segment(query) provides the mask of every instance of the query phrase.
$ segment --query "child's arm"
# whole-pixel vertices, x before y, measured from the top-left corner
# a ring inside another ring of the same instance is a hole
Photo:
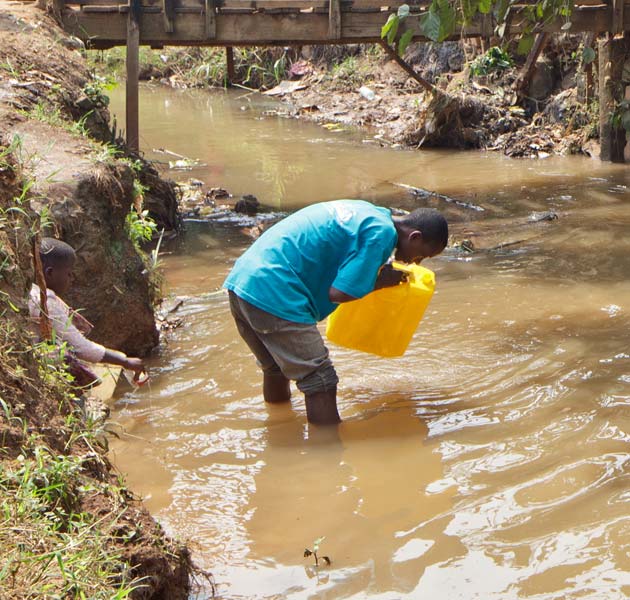
[[[85,337],[81,331],[74,325],[71,310],[65,302],[49,290],[47,301],[49,316],[55,336],[60,340],[66,343],[69,349],[80,359],[88,362],[97,363],[102,361],[106,351],[105,347],[92,341]]]
[[[124,353],[110,349],[105,349],[105,352],[101,362],[103,362],[120,366],[128,370],[134,371],[136,378],[147,369],[140,358],[127,357]]]
[[[65,342],[78,358],[85,361],[95,363],[102,362],[117,365],[133,371],[138,375],[146,369],[142,359],[128,357],[122,352],[107,348],[88,339],[74,324],[71,309],[60,299],[55,295],[48,298],[48,308],[53,327],[58,337]]]

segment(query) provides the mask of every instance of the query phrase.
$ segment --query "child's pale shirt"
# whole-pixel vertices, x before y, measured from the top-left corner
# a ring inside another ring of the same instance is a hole
[[[355,298],[361,298],[373,290],[381,266],[386,263],[397,244],[397,233],[389,210],[361,200],[339,200],[315,204],[300,210],[271,227],[239,258],[223,285],[251,304],[282,319],[300,323],[313,324],[327,317],[337,306],[329,300],[329,288],[333,287]]]
[[[57,343],[66,342],[68,348],[78,358],[85,361],[94,363],[101,362],[105,354],[106,348],[101,345],[90,340],[79,330],[73,322],[74,311],[50,289],[47,289],[47,306],[48,314]],[[29,310],[31,318],[39,325],[40,313],[40,288],[33,283],[29,298]],[[35,334],[39,337],[39,326]]]

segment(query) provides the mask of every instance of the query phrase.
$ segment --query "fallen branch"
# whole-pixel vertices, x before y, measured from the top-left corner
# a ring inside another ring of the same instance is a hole
[[[436,198],[446,202],[455,204],[464,208],[480,212],[485,211],[483,207],[472,203],[458,200],[443,194],[402,183],[394,183],[392,184],[407,190],[415,196],[423,198]]]
[[[435,87],[416,73],[411,66],[406,63],[397,53],[394,49],[391,48],[387,42],[383,40],[380,43],[383,48],[390,58],[398,64],[403,70],[426,90],[432,93],[434,93],[436,89]]]

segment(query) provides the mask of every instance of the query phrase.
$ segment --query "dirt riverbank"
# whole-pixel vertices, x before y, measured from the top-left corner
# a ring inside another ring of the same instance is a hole
[[[437,91],[441,100],[448,99],[436,114],[432,94],[393,61],[379,45],[257,49],[235,48],[235,85],[260,91],[282,101],[287,108],[277,111],[284,116],[314,121],[329,129],[337,130],[349,127],[365,128],[379,144],[412,147],[443,147],[479,149],[501,152],[509,156],[543,158],[551,154],[582,154],[599,157],[598,129],[597,80],[591,47],[594,42],[581,36],[560,35],[550,39],[535,65],[529,83],[521,90],[517,84],[525,61],[512,46],[482,48],[475,41],[411,44],[404,58],[419,77]],[[222,86],[226,82],[225,59],[222,49],[202,48],[165,48],[161,50],[142,49],[141,54],[141,77],[176,87],[201,87]],[[94,66],[102,72],[120,72],[124,64],[124,50],[114,49],[100,54],[90,53]]]
[[[583,154],[599,157],[595,105],[585,101],[584,74],[575,58],[566,59],[579,48],[580,39],[551,41],[545,55],[538,62],[529,86],[520,94],[516,90],[523,57],[505,52],[509,66],[499,68],[486,60],[488,55],[463,42],[440,44],[415,44],[405,57],[415,71],[434,91],[428,91],[383,52],[361,52],[346,58],[331,68],[326,64],[305,60],[297,61],[289,70],[290,79],[264,93],[286,100],[289,115],[318,122],[329,128],[356,126],[367,128],[378,142],[385,145],[489,150],[515,157],[545,157],[551,154]]]
[[[49,353],[33,345],[25,300],[34,278],[33,239],[38,235],[55,235],[74,246],[78,257],[73,290],[67,301],[84,309],[84,314],[94,325],[93,339],[132,355],[146,355],[158,342],[154,308],[158,292],[150,263],[130,237],[129,213],[135,207],[138,219],[148,207],[164,229],[177,228],[177,207],[174,189],[138,158],[124,154],[111,145],[106,102],[97,82],[91,78],[78,43],[64,34],[46,14],[31,3],[0,1],[0,300],[2,315],[0,340],[0,500],[6,518],[0,526],[0,598],[73,597],[187,598],[190,590],[191,561],[186,547],[169,539],[107,461],[105,423],[85,418],[63,375],[49,360]]]

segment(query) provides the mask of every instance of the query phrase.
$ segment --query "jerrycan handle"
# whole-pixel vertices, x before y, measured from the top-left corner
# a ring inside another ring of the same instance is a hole
[[[411,276],[412,280],[414,278],[416,265],[413,265],[394,260],[391,264],[393,269],[406,273]]]
[[[413,263],[409,264],[396,261],[392,261],[392,268],[407,273],[408,277],[407,281],[419,285],[425,285],[433,289],[435,285],[434,273],[430,270],[418,264]]]

